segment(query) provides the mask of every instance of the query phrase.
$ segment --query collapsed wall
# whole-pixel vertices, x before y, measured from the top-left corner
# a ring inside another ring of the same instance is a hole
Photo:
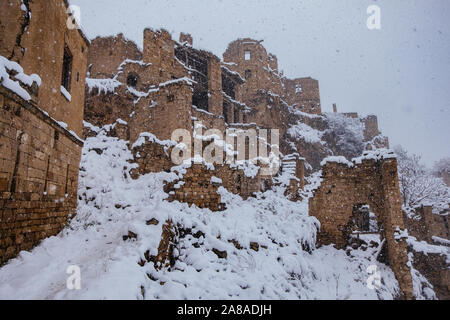
[[[417,208],[414,213],[410,216],[404,213],[404,221],[409,233],[420,241],[425,241],[429,243],[433,243],[435,237],[443,239],[450,239],[450,233],[448,219],[448,215],[433,214],[433,206],[422,206]]]
[[[411,274],[408,264],[408,258],[406,244],[404,237],[405,231],[398,178],[397,167],[397,162],[393,154],[378,152],[367,152],[363,157],[355,159],[351,163],[342,157],[324,159],[322,170],[322,182],[319,188],[314,191],[314,196],[310,200],[310,215],[315,216],[320,221],[321,225],[318,241],[322,245],[335,244],[339,248],[344,248],[348,243],[350,236],[356,231],[363,231],[352,223],[354,217],[359,215],[357,208],[363,205],[368,205],[375,214],[378,222],[378,231],[385,242],[389,264],[396,275],[405,298],[409,299],[413,298],[413,291]]]

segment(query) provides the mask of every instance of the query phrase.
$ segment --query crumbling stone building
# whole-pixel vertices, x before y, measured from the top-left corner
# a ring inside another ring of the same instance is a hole
[[[411,217],[405,214],[404,216],[405,224],[408,228],[409,234],[415,237],[420,241],[425,241],[431,243],[435,242],[434,241],[433,237],[437,237],[443,239],[450,239],[449,218],[448,214],[433,214],[433,206],[421,206],[415,210],[415,215]]]
[[[242,88],[242,101],[251,104],[252,100],[258,95],[270,93],[279,96],[289,104],[301,111],[312,114],[322,114],[321,109],[319,87],[318,81],[309,77],[307,78],[287,79],[278,69],[278,60],[276,56],[266,51],[261,41],[257,41],[249,38],[239,39],[229,44],[228,48],[224,54],[224,61],[230,69],[237,72],[245,77],[246,81]]]
[[[192,36],[181,33],[179,42],[173,40],[167,31],[146,29],[144,33],[143,51],[141,55],[136,45],[122,36],[94,39],[89,54],[90,77],[87,81],[85,113],[86,121],[97,126],[111,125],[112,133],[133,143],[150,131],[158,141],[169,141],[175,129],[185,129],[195,136],[195,122],[201,122],[203,130],[214,129],[223,134],[228,130],[244,130],[279,129],[281,141],[279,147],[282,155],[297,154],[296,166],[303,168],[293,171],[290,180],[292,193],[302,185],[305,159],[300,157],[299,152],[317,167],[323,157],[329,154],[329,150],[320,143],[313,144],[303,141],[293,144],[286,137],[289,126],[301,121],[322,129],[326,126],[321,115],[320,95],[318,81],[310,78],[287,79],[278,70],[278,62],[276,56],[267,52],[260,42],[250,39],[240,39],[230,43],[225,53],[223,62],[212,53],[194,48]],[[146,150],[140,145],[138,164],[142,167],[134,172],[141,174],[161,168],[161,162],[166,170],[170,170],[170,159],[158,160],[150,150],[161,149],[152,145]],[[379,135],[376,119],[368,118],[365,135],[368,140]],[[268,183],[258,179],[248,184],[254,187],[241,187],[240,192],[245,198],[249,194],[243,190],[261,190],[261,186]],[[111,51],[112,44],[119,49]],[[296,109],[301,113],[292,113]]]
[[[0,2],[0,179],[0,265],[22,250],[29,250],[41,240],[58,233],[65,225],[68,219],[75,214],[77,198],[78,170],[83,143],[81,139],[87,58],[89,42],[80,30],[68,28],[68,2],[63,0],[33,1],[10,0]]]
[[[321,245],[335,244],[339,248],[345,248],[349,242],[351,235],[355,232],[362,232],[367,231],[355,222],[362,213],[359,209],[367,204],[375,214],[378,227],[377,231],[380,235],[384,245],[382,251],[387,252],[386,256],[388,262],[395,274],[405,298],[409,299],[413,298],[413,290],[411,274],[408,264],[407,246],[404,235],[405,231],[398,178],[397,161],[393,155],[375,151],[350,162],[340,157],[323,160],[322,175],[323,180],[320,186],[314,193],[314,197],[310,199],[310,215],[317,217],[321,224],[318,240]]]
[[[384,148],[389,149],[389,141],[388,137],[381,135],[381,131],[379,130],[378,121],[378,117],[375,115],[369,115],[366,117],[360,118],[357,112],[352,112],[350,113],[343,113],[346,117],[356,119],[361,119],[361,121],[364,125],[364,130],[363,134],[364,136],[364,140],[367,144],[367,150],[371,150]],[[333,112],[338,113],[337,105],[333,103]]]
[[[245,130],[256,130],[274,127],[259,121],[260,126],[256,123],[247,123],[247,115],[251,108],[241,101],[241,86],[246,82],[238,73],[231,70],[213,53],[192,48],[192,37],[182,33],[179,42],[173,41],[168,31],[145,29],[142,61],[133,59],[140,56],[136,53],[137,47],[121,36],[104,39],[98,38],[93,40],[89,56],[90,76],[87,80],[85,112],[85,120],[95,126],[111,125],[112,134],[129,141],[134,150],[139,168],[133,172],[133,176],[163,169],[167,171],[174,165],[169,156],[173,147],[170,142],[173,132],[178,129],[185,129],[196,140],[200,139],[201,153],[212,139],[201,135],[195,125],[200,122],[202,132],[213,129],[225,138],[226,130],[234,130],[238,134]],[[210,171],[198,174],[198,167],[188,169],[183,178],[187,181],[197,181],[200,176],[206,181],[191,186],[187,183],[175,191],[171,185],[167,187],[172,199],[184,201],[215,210],[220,208],[220,200],[217,196],[217,188],[202,188],[201,185],[209,183]],[[213,174],[231,191],[246,197],[272,183],[272,177],[263,177],[262,173],[250,177],[245,174],[245,170],[225,164],[215,168]],[[123,49],[113,53],[119,57],[112,57],[104,63],[97,60],[97,56],[106,56],[111,42]],[[251,142],[258,149],[261,141],[247,141],[245,151],[248,155]],[[292,180],[302,183],[303,177],[292,176]],[[270,135],[264,143],[270,147]],[[103,63],[101,68],[95,67],[95,63]],[[169,144],[168,150],[164,150],[163,144]],[[195,173],[195,177],[189,180],[188,176]],[[214,198],[214,204],[207,199]],[[304,172],[297,169],[294,173]],[[192,151],[196,151],[193,144]],[[208,171],[204,165],[203,170]]]

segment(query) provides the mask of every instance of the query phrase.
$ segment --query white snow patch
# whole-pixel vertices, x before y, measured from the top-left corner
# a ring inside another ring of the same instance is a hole
[[[316,143],[325,144],[325,142],[321,140],[322,136],[323,136],[323,132],[320,131],[312,128],[304,123],[300,122],[298,122],[298,123],[289,128],[287,132],[291,137],[297,140],[303,139],[305,142],[310,143]]]
[[[71,102],[71,95],[64,86],[60,86],[60,90],[61,92],[68,101]]]
[[[94,88],[98,89],[98,93],[106,93],[104,94],[110,93],[114,93],[116,89],[122,85],[121,82],[118,81],[114,79],[100,79],[86,78],[86,84],[88,87],[90,93]]]
[[[41,78],[37,74],[28,75],[24,74],[23,68],[17,63],[9,60],[2,56],[0,56],[0,83],[6,88],[12,91],[18,95],[23,99],[27,101],[31,100],[31,96],[20,84],[30,87],[35,83],[40,86],[42,82]],[[14,77],[19,81],[12,80],[9,75],[8,71],[12,71],[16,73]]]

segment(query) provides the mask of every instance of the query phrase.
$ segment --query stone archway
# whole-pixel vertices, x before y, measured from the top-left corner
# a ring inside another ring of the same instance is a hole
[[[401,233],[404,229],[397,169],[397,161],[392,154],[380,151],[366,152],[364,157],[354,159],[352,163],[341,157],[330,157],[323,162],[322,173],[323,180],[319,188],[315,190],[314,195],[309,204],[310,215],[315,216],[321,222],[321,229],[318,236],[318,243],[324,245],[335,244],[337,248],[345,248],[348,240],[348,224],[352,217],[354,206],[360,204],[368,204],[375,214],[379,225],[382,229],[381,237],[386,240],[387,253],[391,268],[396,276],[405,299],[413,299],[413,291],[411,274],[408,265],[406,242]]]

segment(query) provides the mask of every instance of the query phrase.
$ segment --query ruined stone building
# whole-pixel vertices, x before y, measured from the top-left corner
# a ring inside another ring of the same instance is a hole
[[[361,120],[364,125],[364,140],[369,143],[368,146],[368,150],[383,148],[389,149],[389,141],[388,137],[382,136],[378,124],[378,119],[376,115],[369,115]],[[355,111],[350,113],[343,113],[346,117],[355,119],[359,119],[359,115]],[[337,105],[333,103],[333,112],[338,113]]]
[[[315,192],[314,197],[310,199],[310,215],[316,216],[321,222],[321,228],[318,241],[322,244],[335,244],[341,248],[345,248],[348,244],[350,237],[354,231],[370,231],[354,222],[361,213],[359,209],[365,206],[369,206],[376,216],[377,228],[376,233],[380,233],[381,237],[385,242],[388,260],[398,280],[405,297],[409,299],[413,297],[411,273],[407,265],[408,259],[405,240],[401,237],[405,229],[402,211],[396,160],[393,155],[380,153],[375,156],[371,154],[349,162],[340,158],[324,160],[322,171],[323,180],[320,186]]]
[[[67,13],[68,3],[62,0],[34,1],[11,0],[0,2],[0,188],[0,264],[8,260],[22,250],[29,250],[44,238],[57,234],[65,225],[69,218],[76,213],[78,170],[83,142],[81,141],[86,71],[89,42],[79,29],[69,30],[66,23],[69,17]]]
[[[277,128],[284,130],[281,112],[274,107],[272,113],[266,112],[269,102],[275,104],[276,97],[269,93],[260,93],[261,97],[256,100],[249,98],[250,106],[243,101],[248,94],[243,94],[246,81],[237,71],[231,70],[230,66],[212,53],[196,49],[192,45],[192,37],[182,33],[179,42],[174,41],[168,31],[145,29],[142,60],[135,60],[141,56],[136,45],[120,36],[107,38],[98,38],[93,40],[89,56],[89,77],[86,90],[85,118],[87,122],[99,127],[109,124],[114,125],[113,134],[130,141],[139,157],[136,161],[140,167],[135,173],[140,174],[170,169],[173,165],[162,148],[151,144],[156,139],[160,141],[169,141],[175,129],[184,129],[194,134],[196,122],[201,122],[204,130],[213,129],[224,135],[227,130],[253,130]],[[241,169],[231,169],[228,165],[217,166],[214,175],[222,180],[223,184],[228,189],[246,197],[272,184],[272,177],[265,177],[259,174],[255,177],[247,177]],[[216,197],[218,187],[210,186],[202,190],[192,191],[188,183],[178,190],[168,189],[173,199],[184,200],[202,207],[220,208],[220,198]],[[292,160],[292,152],[288,161],[299,167],[291,172],[292,188],[303,183],[303,161],[298,155]],[[140,137],[146,139],[146,144],[135,144]],[[112,42],[119,49],[112,52],[109,47]],[[212,196],[215,200],[213,206],[211,201],[200,200]],[[212,175],[207,172],[204,179],[208,182]],[[278,106],[282,105],[278,97]],[[245,153],[249,153],[247,144]]]
[[[80,138],[96,135],[102,127],[111,135],[127,141],[137,167],[130,171],[132,178],[152,172],[171,171],[179,174],[179,179],[164,186],[169,201],[180,201],[216,211],[225,209],[218,191],[221,186],[245,199],[274,186],[284,184],[287,196],[293,201],[301,199],[306,173],[322,169],[322,184],[315,190],[310,202],[310,215],[317,217],[321,224],[319,244],[334,244],[343,249],[355,233],[368,230],[368,206],[374,212],[378,227],[376,231],[384,241],[383,252],[398,280],[405,298],[413,297],[412,283],[404,232],[409,222],[403,219],[396,161],[391,155],[376,151],[350,162],[344,158],[322,159],[336,153],[337,146],[327,146],[325,141],[293,140],[290,128],[306,124],[309,130],[324,131],[328,124],[323,116],[318,81],[309,77],[288,79],[279,72],[277,57],[266,51],[261,42],[246,38],[230,43],[222,59],[208,51],[195,49],[191,35],[182,33],[178,42],[165,30],[144,29],[142,49],[122,35],[95,38],[90,43],[79,29],[68,29],[67,2],[62,0],[30,1],[11,0],[0,5],[0,188],[0,264],[15,256],[22,250],[29,250],[44,238],[57,234],[76,212],[78,171],[83,142]],[[226,160],[248,155],[249,161],[239,165],[230,160],[213,166],[201,159],[191,165],[174,164],[170,155],[178,143],[172,134],[178,129],[185,129],[194,139],[185,145],[193,158],[207,149],[228,132],[238,135],[250,131],[279,130],[279,144],[275,140],[277,135],[261,136],[254,140],[244,136],[244,149],[238,149],[233,139],[231,154],[222,146]],[[390,142],[380,132],[376,115],[360,119],[357,113],[346,113],[346,117],[360,120],[364,127],[364,142],[368,150],[387,148]],[[427,210],[424,219],[430,223],[422,232],[425,240],[436,234],[445,237],[445,229],[434,230],[433,218]],[[274,174],[267,174],[268,159],[279,152],[280,156]],[[267,157],[256,157],[249,152],[254,148],[259,151],[267,149]]]

